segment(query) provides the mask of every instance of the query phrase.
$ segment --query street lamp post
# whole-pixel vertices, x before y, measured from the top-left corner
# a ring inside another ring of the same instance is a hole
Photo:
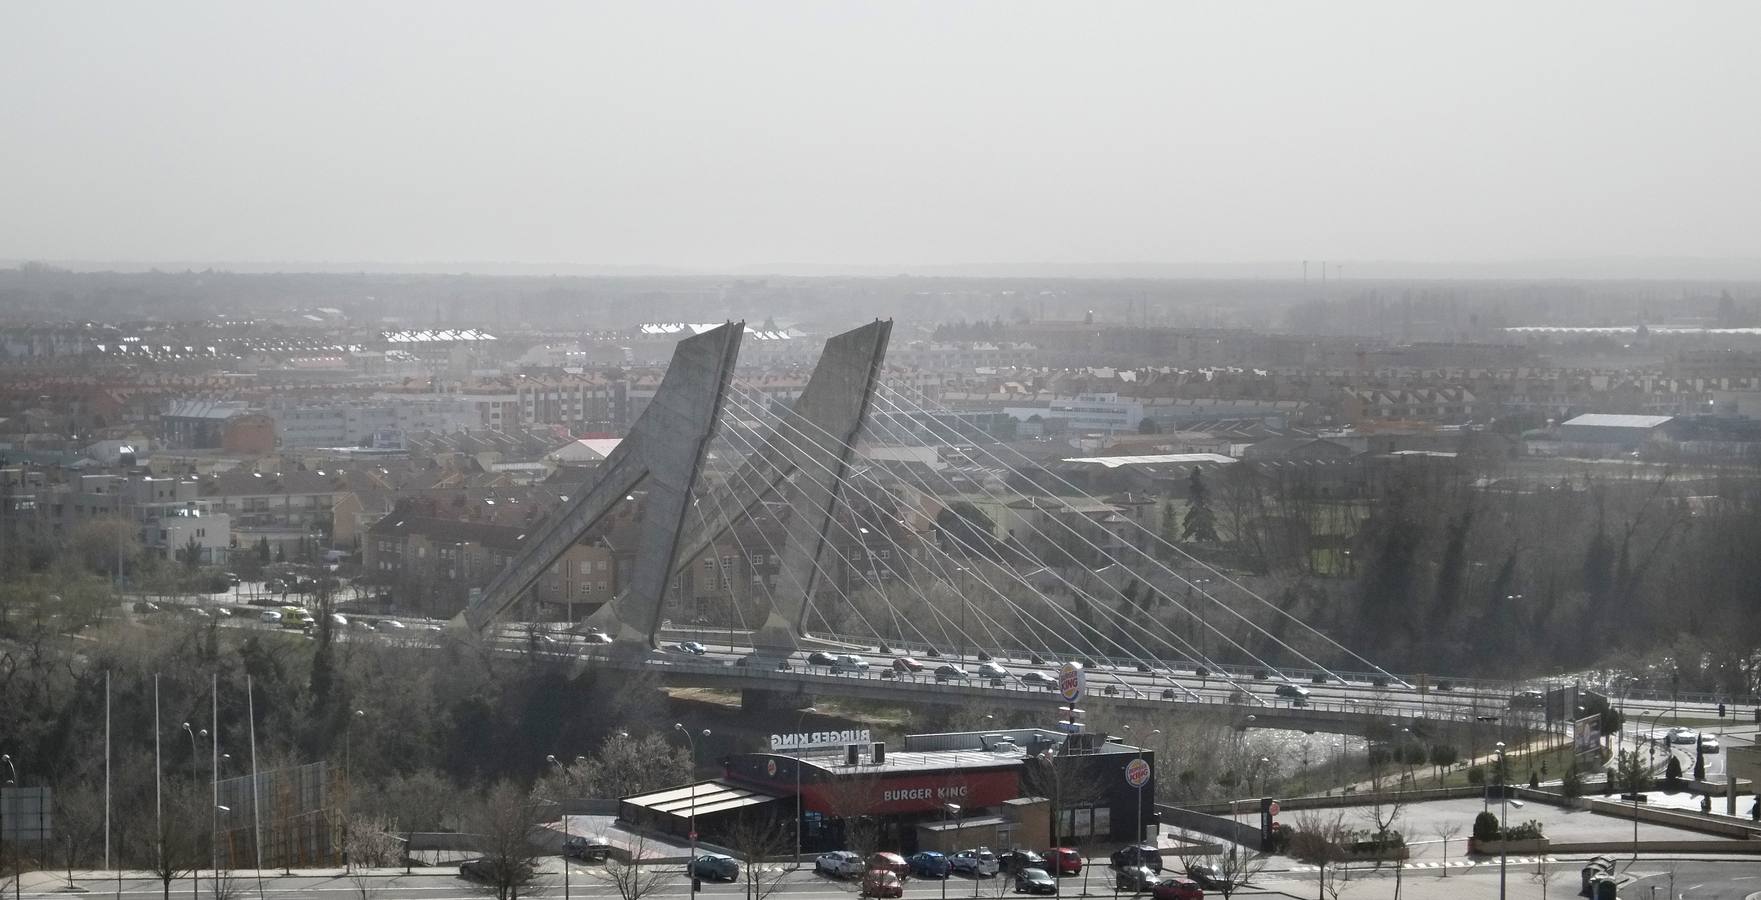
[[[1498,760],[1501,800],[1500,827],[1500,870],[1499,895],[1502,900],[1506,894],[1506,884],[1508,849],[1507,830],[1508,787],[1504,784],[1505,756],[1505,744],[1501,741],[1495,744]]]
[[[352,822],[352,729],[354,721],[365,718],[365,710],[355,709],[345,722],[345,775],[344,798],[345,802],[342,855],[345,867],[345,874],[352,871],[349,850]]]
[[[798,870],[801,866],[803,809],[802,804],[802,771],[804,751],[802,755],[797,755],[794,760],[796,813],[794,826],[795,840],[794,868]],[[806,715],[817,713],[817,709],[811,705],[800,710],[797,722],[797,734],[802,729]]]
[[[5,785],[10,786],[16,785],[18,780],[17,771],[12,758],[9,754],[0,754],[0,761],[5,763],[10,773],[10,777],[5,781]],[[5,860],[4,851],[4,819],[0,816],[0,865],[4,864]],[[21,897],[22,872],[15,876],[15,897]],[[18,856],[18,852],[15,848],[14,856]]]
[[[199,756],[196,739],[197,735],[188,722],[184,722],[181,727],[189,737],[192,753],[191,763],[192,777],[192,787],[199,782]],[[198,896],[199,890],[200,874],[199,863],[192,873],[192,900]],[[204,737],[208,737],[207,729],[202,729],[199,734]]]
[[[562,863],[564,879],[564,900],[570,900],[570,873],[569,868],[570,834],[568,815],[565,808],[559,800],[558,806],[563,827],[564,841],[562,853]],[[555,755],[547,755],[546,760],[555,767],[563,779],[563,785],[566,791],[569,783],[569,776],[567,770]],[[565,795],[561,800],[567,800]]]
[[[695,879],[695,867],[697,856],[697,842],[698,834],[695,824],[695,785],[691,784],[690,789],[689,824],[690,858],[687,867],[687,875]],[[692,777],[695,778],[695,768],[697,761],[694,735],[681,723],[675,723],[674,729],[684,735],[688,742],[693,770]],[[707,738],[712,732],[708,729],[701,729],[700,735]]]

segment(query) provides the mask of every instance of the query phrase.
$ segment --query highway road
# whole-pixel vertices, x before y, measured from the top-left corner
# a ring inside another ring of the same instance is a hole
[[[1377,674],[1224,666],[1201,677],[1192,666],[1099,658],[1088,669],[1089,703],[1113,698],[1204,704],[1240,708],[1242,718],[1262,709],[1294,712],[1294,706],[1355,719],[1385,714],[1394,722],[1416,719],[1482,721],[1511,733],[1544,726],[1540,709],[1511,707],[1510,698],[1519,690],[1547,690],[1546,681],[1497,683],[1412,676],[1391,678]],[[839,673],[836,678],[867,678],[869,694],[885,690],[906,696],[934,682],[933,667],[952,662],[975,676],[979,659],[946,654],[933,659],[920,646],[882,654],[875,645],[847,639],[820,641],[827,652],[856,654],[870,664],[866,671]],[[737,663],[750,654],[748,633],[735,630],[666,627],[662,632],[663,650],[645,655],[648,665],[692,671],[700,677],[713,676],[718,665],[728,677],[739,675]],[[506,649],[529,647],[538,633],[540,652],[571,656],[608,653],[609,647],[593,644],[550,623],[513,623],[500,625],[492,639]],[[341,632],[346,640],[427,640],[443,627],[433,621],[370,615],[351,617],[351,626]],[[1035,689],[1018,680],[1029,671],[1055,677],[1059,661],[1033,658],[1020,650],[999,653],[996,661],[1010,672],[1003,679],[951,679],[949,683],[1009,691],[1014,698],[1024,691],[1042,690],[1056,704],[1056,695],[1049,689]],[[1672,712],[1686,718],[1715,718],[1717,705],[1709,701],[1675,703],[1662,699],[1616,699],[1634,726]],[[822,693],[837,683],[828,667],[807,665],[807,651],[789,654],[790,678],[811,682]],[[266,607],[232,606],[234,614],[223,621],[230,626],[277,629],[255,619]],[[895,658],[913,650],[926,671],[916,675],[892,671]],[[706,648],[701,656],[677,651],[676,646],[684,640],[700,641]],[[1308,692],[1302,704],[1277,693],[1281,685]],[[776,676],[774,658],[756,661],[750,666]],[[215,598],[192,598],[191,606],[215,608]],[[1736,715],[1753,714],[1747,707],[1730,710]]]

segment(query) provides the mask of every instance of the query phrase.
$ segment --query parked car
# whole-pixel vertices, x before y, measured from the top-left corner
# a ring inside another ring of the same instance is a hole
[[[830,669],[834,673],[850,672],[859,673],[865,672],[870,668],[870,664],[864,659],[854,654],[841,654],[835,657]]]
[[[611,845],[602,839],[577,836],[570,836],[565,845],[564,852],[565,857],[590,862],[604,862],[609,856]]]
[[[904,857],[896,853],[883,851],[870,854],[866,861],[867,869],[871,872],[875,870],[883,870],[892,872],[902,877],[909,875],[909,866]]]
[[[1130,844],[1113,852],[1111,856],[1112,867],[1123,869],[1146,867],[1158,874],[1163,870],[1163,863],[1159,849],[1153,844],[1146,843]]]
[[[1115,870],[1115,887],[1121,891],[1129,891],[1133,893],[1149,891],[1159,879],[1159,873],[1147,866],[1128,866]]]
[[[938,666],[935,670],[936,681],[963,680],[969,677],[968,673],[958,665],[945,663]]]
[[[701,656],[707,654],[707,647],[700,642],[692,641],[685,641],[674,644],[674,649],[678,652],[697,656]]]
[[[833,666],[836,662],[836,658],[832,655],[823,651],[813,651],[807,655],[807,663],[811,666]]]
[[[934,851],[921,851],[908,858],[908,865],[913,876],[930,878],[947,878],[951,872],[951,866],[948,859],[944,854]]]
[[[1185,878],[1167,876],[1156,881],[1151,890],[1153,900],[1203,900],[1204,892],[1196,883]]]
[[[978,878],[995,876],[999,871],[999,863],[995,854],[987,848],[980,847],[955,853],[950,858],[950,863],[955,873]]]
[[[1044,673],[1037,671],[1029,671],[1019,676],[1019,680],[1024,684],[1037,687],[1052,688],[1057,684],[1056,679]]]
[[[1044,868],[1026,868],[1017,872],[1014,879],[1014,892],[1029,894],[1057,894],[1058,886],[1054,878]]]
[[[1011,849],[998,854],[998,862],[1000,871],[1007,873],[1017,873],[1027,869],[1037,868],[1042,870],[1047,868],[1047,862],[1043,856],[1031,850],[1021,849]]]
[[[980,677],[993,678],[998,678],[1007,677],[1009,674],[1008,670],[1000,664],[995,662],[984,662],[975,668]]]
[[[1051,864],[1049,871],[1060,876],[1081,874],[1083,866],[1083,857],[1075,848],[1065,847],[1059,847],[1048,850],[1045,856]]]
[[[1201,865],[1188,866],[1186,870],[1187,876],[1203,889],[1222,891],[1227,890],[1233,887],[1232,881],[1221,874],[1213,867]]]
[[[739,877],[739,864],[734,858],[722,854],[710,853],[697,856],[687,867],[688,877],[715,880],[736,881]]]
[[[872,869],[863,876],[860,889],[860,897],[900,898],[903,894],[903,883],[900,876],[895,872],[887,869]]]
[[[902,673],[917,673],[922,671],[924,667],[922,663],[911,657],[901,657],[893,660],[892,667],[895,671]]]
[[[859,855],[850,851],[832,851],[822,854],[816,858],[814,867],[815,873],[837,878],[852,878],[861,876],[866,870],[864,859]]]

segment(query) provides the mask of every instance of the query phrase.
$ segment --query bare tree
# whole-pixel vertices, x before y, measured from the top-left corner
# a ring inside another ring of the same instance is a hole
[[[403,844],[396,836],[398,825],[382,816],[369,814],[353,816],[346,840],[348,857],[356,867],[376,868],[392,866],[398,863]]]
[[[729,847],[744,864],[742,868],[742,880],[747,900],[765,900],[780,888],[789,871],[788,867],[774,861],[794,850],[793,832],[772,816],[742,818],[729,833]]]
[[[479,882],[497,900],[517,900],[523,891],[529,896],[537,892],[539,855],[530,838],[538,816],[534,801],[511,783],[502,782],[493,786],[473,818],[472,832],[479,836],[482,859],[478,862]]]
[[[1195,866],[1204,866],[1214,871],[1218,877],[1216,893],[1227,900],[1263,872],[1270,860],[1269,854],[1256,851],[1243,851],[1237,847],[1230,847],[1226,853],[1183,854],[1181,858],[1185,867],[1189,871]]]
[[[614,852],[598,875],[620,900],[640,900],[663,893],[670,887],[678,874],[674,867],[666,864],[652,864],[647,858],[646,838],[639,833],[631,846],[626,859]]]
[[[1317,885],[1321,900],[1336,900],[1347,886],[1341,864],[1344,860],[1343,843],[1347,835],[1343,811],[1327,812],[1316,810],[1299,813],[1295,820],[1295,829],[1290,840],[1290,852],[1294,857],[1317,865]]]
[[[1448,877],[1448,845],[1450,840],[1458,836],[1464,828],[1459,822],[1445,820],[1433,826],[1433,832],[1442,843],[1443,854],[1442,877]]]

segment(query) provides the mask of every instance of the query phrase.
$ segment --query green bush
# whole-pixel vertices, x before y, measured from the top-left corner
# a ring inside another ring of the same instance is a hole
[[[1563,796],[1569,798],[1575,798],[1582,795],[1584,786],[1582,775],[1578,771],[1575,766],[1569,766],[1563,775],[1561,788]]]
[[[1683,772],[1679,759],[1672,753],[1669,757],[1666,767],[1666,779],[1673,782],[1681,779]]]
[[[1518,841],[1540,839],[1545,837],[1542,824],[1536,820],[1530,820],[1523,823],[1511,826],[1503,831],[1504,840]]]
[[[1466,774],[1467,781],[1472,785],[1478,786],[1484,784],[1486,779],[1486,774],[1483,767],[1477,765],[1469,768]]]
[[[1472,838],[1476,841],[1485,842],[1494,841],[1499,838],[1500,827],[1497,815],[1488,811],[1484,811],[1475,817],[1472,832]]]

